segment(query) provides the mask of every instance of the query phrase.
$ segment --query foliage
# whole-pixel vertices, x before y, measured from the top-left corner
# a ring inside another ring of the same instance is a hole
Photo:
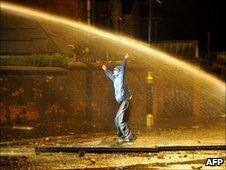
[[[38,66],[42,67],[46,66],[51,67],[67,67],[69,63],[73,61],[73,60],[70,56],[63,54],[55,53],[53,54],[36,54],[28,56],[13,56],[1,57],[0,67],[1,66]]]

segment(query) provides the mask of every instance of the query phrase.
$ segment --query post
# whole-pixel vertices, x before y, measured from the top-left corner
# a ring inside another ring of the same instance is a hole
[[[120,25],[121,19],[119,15],[117,18],[117,32],[120,32]]]
[[[146,124],[148,128],[152,126],[153,126],[154,122],[153,117],[153,104],[152,91],[152,87],[153,81],[152,72],[150,71],[148,71],[148,75],[146,79],[147,81],[147,109]]]
[[[155,23],[155,25],[154,29],[155,27],[154,32],[154,40],[157,41],[158,37],[158,18],[156,18]]]
[[[151,14],[152,4],[152,0],[149,0],[149,15],[148,28],[148,43],[150,44],[152,39],[151,32],[152,31],[151,28],[152,22],[151,24],[152,20],[151,22],[152,15]]]
[[[112,6],[111,17],[112,20],[114,25],[114,29],[118,32],[120,32],[121,15],[121,4],[120,0],[113,0],[111,6]]]
[[[91,0],[87,0],[87,24],[90,25],[91,23]]]
[[[207,35],[207,56],[208,60],[208,64],[209,66],[211,62],[210,59],[210,33],[208,30]]]

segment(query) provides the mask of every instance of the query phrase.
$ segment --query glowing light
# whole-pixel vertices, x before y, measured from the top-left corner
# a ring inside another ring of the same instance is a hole
[[[82,23],[62,17],[50,14],[42,11],[31,9],[10,3],[5,2],[1,2],[1,9],[8,10],[8,11],[15,12],[39,18],[66,25],[70,26],[74,28],[82,30],[89,33],[97,35],[116,42],[120,43],[138,51],[145,53],[149,57],[155,57],[157,58],[165,61],[182,68],[200,78],[209,81],[222,90],[222,93],[225,94],[225,83],[214,76],[209,74],[195,66],[175,58],[171,56],[152,47],[152,49],[149,45],[137,40],[123,36],[114,34]]]

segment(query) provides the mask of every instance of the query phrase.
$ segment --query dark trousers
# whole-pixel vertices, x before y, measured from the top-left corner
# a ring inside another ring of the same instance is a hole
[[[134,135],[129,128],[128,123],[129,111],[128,113],[130,104],[129,100],[123,100],[120,105],[119,109],[115,117],[115,124],[117,131],[118,136],[126,139],[131,139]]]

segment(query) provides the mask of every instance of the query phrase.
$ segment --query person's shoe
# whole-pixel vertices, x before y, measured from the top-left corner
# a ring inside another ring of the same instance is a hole
[[[131,143],[132,145],[133,141],[134,143],[137,138],[134,134],[133,137],[132,137],[128,139],[124,139],[125,142],[130,143]]]
[[[120,143],[124,142],[125,139],[122,137],[118,137],[117,142]]]
[[[114,146],[119,146],[123,144],[124,142],[125,144],[125,139],[123,137],[120,137],[116,138],[114,142]]]

